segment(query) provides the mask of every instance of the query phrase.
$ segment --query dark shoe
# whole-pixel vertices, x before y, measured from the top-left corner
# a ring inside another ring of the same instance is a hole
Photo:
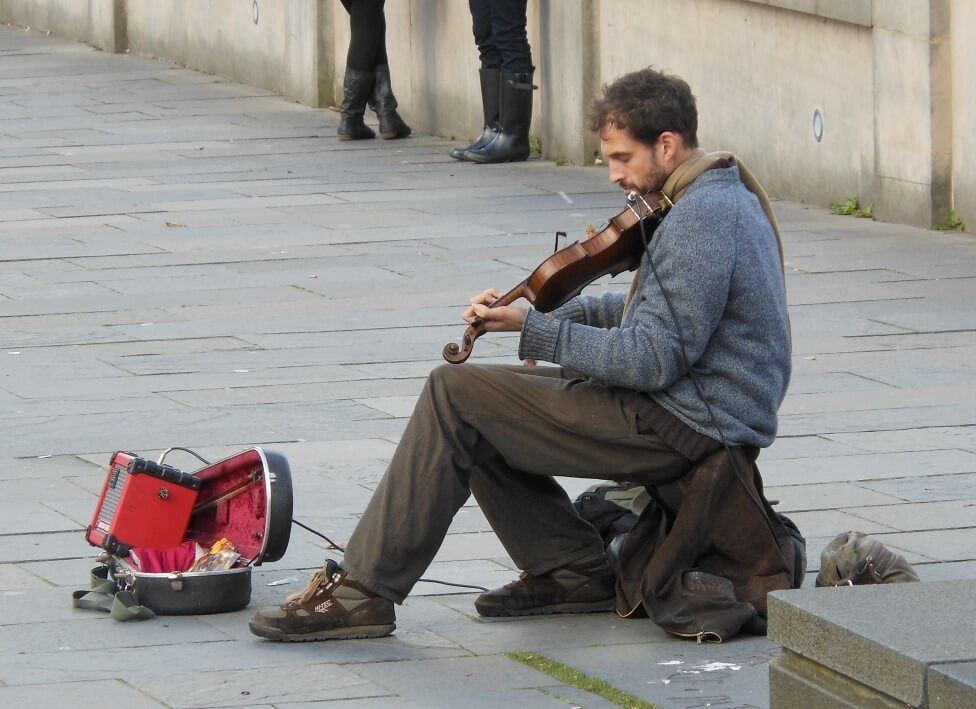
[[[476,599],[475,606],[479,615],[489,617],[571,613],[604,612],[613,610],[615,606],[615,576],[602,553],[599,557],[591,558],[535,577],[523,571],[518,579],[500,588],[483,593]]]
[[[390,635],[395,628],[395,614],[393,602],[378,596],[349,578],[334,560],[329,560],[323,568],[315,574],[305,590],[290,596],[282,606],[263,608],[255,614],[248,625],[252,633],[269,640],[291,642],[337,639],[372,638]]]
[[[373,91],[376,77],[375,73],[346,68],[343,87],[344,91],[344,97],[340,107],[341,117],[337,132],[339,139],[344,141],[375,138],[375,132],[364,124],[363,117],[367,103]]]
[[[407,125],[396,111],[398,104],[393,93],[389,65],[378,65],[375,72],[376,82],[369,103],[371,109],[376,113],[379,120],[379,131],[382,138],[389,139],[403,138],[411,135],[411,128]]]
[[[526,160],[530,153],[529,134],[532,112],[532,92],[535,87],[532,84],[532,72],[518,74],[500,74],[500,117],[501,131],[485,147],[464,151],[464,159],[479,163],[494,163]]]
[[[455,148],[450,151],[451,157],[461,160],[465,159],[464,152],[470,150],[475,150],[483,148],[498,134],[500,127],[500,71],[496,69],[488,69],[482,68],[479,72],[484,121],[483,133],[471,144],[462,148]]]

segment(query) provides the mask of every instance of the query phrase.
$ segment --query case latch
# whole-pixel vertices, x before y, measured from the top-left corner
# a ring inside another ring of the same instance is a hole
[[[182,590],[183,586],[183,579],[182,572],[171,572],[168,576],[173,590],[178,592]]]

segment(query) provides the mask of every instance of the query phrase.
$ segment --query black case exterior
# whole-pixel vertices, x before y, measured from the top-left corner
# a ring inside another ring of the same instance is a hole
[[[158,615],[186,615],[211,614],[238,611],[248,606],[251,595],[251,566],[212,572],[157,574],[137,572],[120,560],[114,558],[110,572],[119,586],[133,591],[140,604],[152,610]]]
[[[247,607],[250,602],[252,565],[220,571],[202,572],[146,573],[138,571],[118,557],[112,556],[108,563],[110,575],[120,590],[126,589],[134,592],[139,604],[145,606],[159,615],[190,615],[234,612]],[[290,469],[286,458],[282,454],[257,448],[249,451],[257,451],[265,462],[266,479],[264,483],[268,501],[263,549],[252,561],[253,566],[280,559],[286,551],[290,536],[293,502],[293,491]]]

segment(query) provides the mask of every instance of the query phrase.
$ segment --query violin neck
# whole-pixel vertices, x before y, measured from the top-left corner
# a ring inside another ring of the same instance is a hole
[[[509,305],[525,295],[525,292],[527,281],[523,281],[507,293],[498,298],[490,307],[500,307]]]

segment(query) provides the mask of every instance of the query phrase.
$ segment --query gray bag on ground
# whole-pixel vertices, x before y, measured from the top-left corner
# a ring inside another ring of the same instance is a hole
[[[904,558],[888,549],[878,541],[871,538],[862,532],[850,531],[838,535],[828,545],[821,554],[821,567],[816,582],[816,587],[908,582],[918,582],[919,578],[915,571]]]

